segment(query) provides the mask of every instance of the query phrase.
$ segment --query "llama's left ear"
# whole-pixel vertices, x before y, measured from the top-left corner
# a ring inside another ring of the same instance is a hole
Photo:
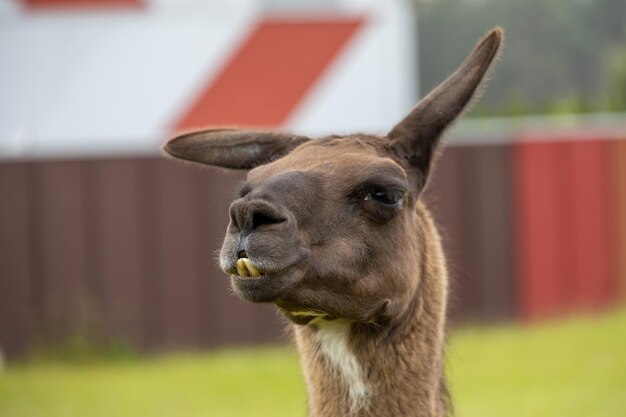
[[[386,135],[391,141],[391,148],[396,155],[418,170],[420,188],[425,185],[439,140],[444,130],[460,115],[470,102],[498,51],[504,34],[500,28],[495,28],[481,41],[457,70],[419,102],[415,108],[398,124]]]
[[[247,170],[277,159],[287,154],[310,138],[283,133],[264,131],[254,131],[238,129],[212,129],[182,135],[171,140],[163,147],[164,151],[175,158],[226,168]]]

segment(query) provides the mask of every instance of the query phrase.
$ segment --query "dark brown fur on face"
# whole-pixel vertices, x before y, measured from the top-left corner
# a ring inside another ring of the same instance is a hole
[[[210,165],[249,170],[247,181],[230,208],[230,222],[220,256],[220,267],[230,276],[236,293],[252,302],[273,302],[292,322],[308,388],[310,416],[443,416],[446,412],[443,348],[448,279],[440,239],[430,215],[419,199],[428,177],[440,137],[447,126],[458,117],[470,101],[499,49],[503,32],[496,28],[483,40],[456,72],[428,95],[385,137],[359,134],[310,140],[305,137],[279,133],[226,129],[202,131],[175,138],[164,149],[174,157]]]

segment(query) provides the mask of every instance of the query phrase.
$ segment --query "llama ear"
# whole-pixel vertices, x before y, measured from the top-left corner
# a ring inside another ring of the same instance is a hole
[[[309,140],[305,137],[275,132],[254,131],[235,129],[214,129],[195,132],[179,136],[169,141],[164,147],[164,151],[176,158],[216,166],[233,169],[249,169],[275,160],[287,154],[301,144]]]
[[[419,102],[415,108],[398,124],[386,135],[391,141],[391,147],[394,153],[400,158],[408,161],[411,166],[417,168],[420,179],[420,186],[425,185],[433,157],[443,131],[461,114],[473,97],[498,51],[504,34],[500,28],[495,28],[481,41],[457,70]]]

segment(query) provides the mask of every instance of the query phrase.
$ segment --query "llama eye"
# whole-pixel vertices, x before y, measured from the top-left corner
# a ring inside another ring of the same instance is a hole
[[[373,200],[387,206],[393,206],[401,204],[402,200],[402,192],[381,189],[377,189],[372,191],[366,195],[365,200]]]

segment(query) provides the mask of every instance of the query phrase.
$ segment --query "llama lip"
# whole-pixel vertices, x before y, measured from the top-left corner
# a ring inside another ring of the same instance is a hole
[[[251,275],[246,276],[242,276],[237,273],[231,274],[231,284],[236,293],[245,299],[257,303],[262,303],[275,302],[283,296],[288,289],[292,287],[302,279],[302,273],[298,269],[286,268],[279,271],[268,272],[264,271],[256,278],[252,278]]]

